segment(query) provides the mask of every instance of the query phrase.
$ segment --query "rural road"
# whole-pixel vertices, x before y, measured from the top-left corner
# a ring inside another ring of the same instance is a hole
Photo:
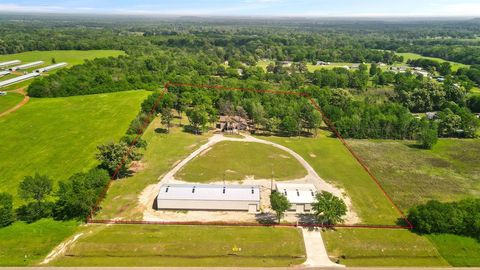
[[[13,107],[3,112],[0,112],[0,117],[4,116],[17,110],[23,106],[28,102],[30,98],[25,92],[25,87],[10,91],[6,91],[9,93],[18,93],[24,95],[24,99],[19,103]]]

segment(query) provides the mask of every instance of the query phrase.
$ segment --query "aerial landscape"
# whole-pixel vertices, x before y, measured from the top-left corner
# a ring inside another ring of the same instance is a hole
[[[470,0],[412,1],[398,3],[376,0],[366,3],[350,0],[332,2],[307,0],[163,1],[69,1],[65,2],[0,0],[0,267],[186,267],[311,268],[398,267],[421,268],[480,267],[480,4]]]

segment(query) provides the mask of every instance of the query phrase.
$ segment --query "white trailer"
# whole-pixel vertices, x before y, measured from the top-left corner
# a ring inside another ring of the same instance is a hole
[[[20,76],[3,81],[0,81],[0,88],[3,87],[20,82],[40,76],[40,74],[35,72]]]
[[[22,62],[19,60],[11,60],[13,61],[0,62],[0,66],[1,68],[10,66],[19,64]]]
[[[43,61],[36,61],[34,62],[33,62],[17,66],[9,68],[10,71],[13,71],[26,69],[37,66],[41,65],[45,62]]]
[[[6,75],[10,74],[10,71],[6,70],[2,71],[0,71],[0,77],[2,77]]]
[[[68,63],[62,62],[60,63],[59,63],[45,67],[37,69],[35,72],[40,73],[47,72],[54,69],[60,68],[68,65],[66,64]]]

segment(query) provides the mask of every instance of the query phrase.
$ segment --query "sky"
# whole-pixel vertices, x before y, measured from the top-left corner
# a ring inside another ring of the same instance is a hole
[[[480,0],[155,0],[85,0],[81,1],[61,0],[0,0],[0,12],[31,12],[54,13],[93,13],[147,15],[181,15],[214,16],[276,16],[283,17],[287,16],[296,17],[406,17],[415,16],[425,17],[452,16],[471,17],[480,16]]]

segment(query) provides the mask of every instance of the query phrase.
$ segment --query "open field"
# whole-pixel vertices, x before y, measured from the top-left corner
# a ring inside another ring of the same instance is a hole
[[[18,183],[26,176],[36,173],[47,174],[56,181],[67,178],[74,173],[88,169],[96,165],[95,154],[97,145],[119,139],[125,132],[130,122],[139,111],[140,104],[150,93],[146,91],[129,91],[117,93],[46,99],[32,99],[19,110],[0,118],[0,136],[2,140],[0,148],[0,191],[10,192],[15,198],[15,204],[20,203],[16,196]]]
[[[352,201],[354,209],[359,215],[362,223],[369,224],[396,224],[397,219],[401,217],[373,181],[338,139],[329,137],[329,133],[325,132],[320,134],[317,138],[310,138],[298,137],[292,138],[270,137],[263,137],[261,138],[275,142],[290,148],[302,156],[316,171],[323,179],[345,190]]]
[[[362,157],[396,203],[405,211],[413,205],[425,202],[430,199],[445,201],[457,200],[467,197],[480,197],[480,154],[480,139],[440,139],[437,145],[431,150],[424,150],[414,147],[415,142],[397,141],[348,140],[358,154]]]
[[[64,255],[53,261],[50,265],[61,266],[200,266],[206,267],[221,266],[286,266],[300,264],[305,260],[305,252],[301,233],[298,229],[290,228],[255,227],[218,227],[196,226],[167,226],[145,225],[116,225],[112,226],[100,225],[91,225],[83,229],[87,234],[78,239],[76,243],[69,248]]]
[[[448,234],[435,234],[426,236],[437,248],[440,253],[452,266],[459,267],[480,267],[480,242],[475,239],[467,237]]]
[[[144,156],[141,162],[143,169],[136,173],[132,176],[118,181],[114,181],[108,192],[107,196],[101,205],[101,211],[97,214],[95,218],[100,219],[126,218],[135,219],[142,219],[143,209],[137,209],[138,197],[141,193],[148,185],[157,183],[160,176],[168,171],[174,164],[187,156],[198,147],[206,141],[207,135],[196,136],[189,133],[182,132],[180,127],[172,127],[169,134],[155,132],[161,128],[160,120],[156,117],[146,130],[142,138],[148,142],[147,148],[144,152]],[[174,123],[178,124],[179,119],[175,119]],[[187,121],[184,116],[183,123]]]
[[[8,93],[8,94],[4,96],[0,96],[0,113],[1,113],[13,107],[19,103],[24,99],[24,96],[20,94],[16,93]]]
[[[433,244],[425,237],[417,235],[407,230],[388,230],[366,229],[338,229],[334,231],[330,230],[321,232],[329,255],[334,261],[339,259],[339,263],[349,266],[427,266],[431,267],[436,266],[449,266],[448,262],[444,260],[438,252]]]
[[[192,182],[208,182],[226,180],[244,180],[245,178],[264,179],[271,179],[272,175],[276,180],[281,180],[296,179],[304,177],[307,173],[304,167],[290,154],[273,146],[256,143],[236,142],[227,141],[215,144],[211,149],[201,154],[191,161],[176,174],[176,178],[182,180]]]
[[[44,219],[31,224],[26,224],[22,222],[17,222],[11,226],[0,229],[0,266],[21,266],[32,265],[40,262],[52,249],[63,241],[67,237],[73,234],[77,229],[78,223],[73,221],[65,222],[54,221],[50,219]]]
[[[12,60],[21,60],[23,64],[30,62],[39,61],[45,61],[44,66],[50,65],[53,57],[57,63],[62,62],[67,62],[69,67],[70,66],[81,64],[86,60],[91,60],[95,58],[109,57],[112,56],[114,57],[126,54],[122,51],[116,50],[88,50],[84,51],[76,50],[56,50],[52,51],[33,51],[18,53],[16,54],[0,55],[0,62]]]
[[[423,58],[437,61],[441,63],[444,62],[450,62],[452,67],[452,70],[455,71],[459,69],[460,68],[465,68],[470,66],[468,65],[456,62],[450,61],[445,60],[441,58],[431,57],[423,56],[419,54],[413,53],[396,53],[397,55],[405,57],[404,58],[404,63],[411,59],[413,60],[416,59]]]

